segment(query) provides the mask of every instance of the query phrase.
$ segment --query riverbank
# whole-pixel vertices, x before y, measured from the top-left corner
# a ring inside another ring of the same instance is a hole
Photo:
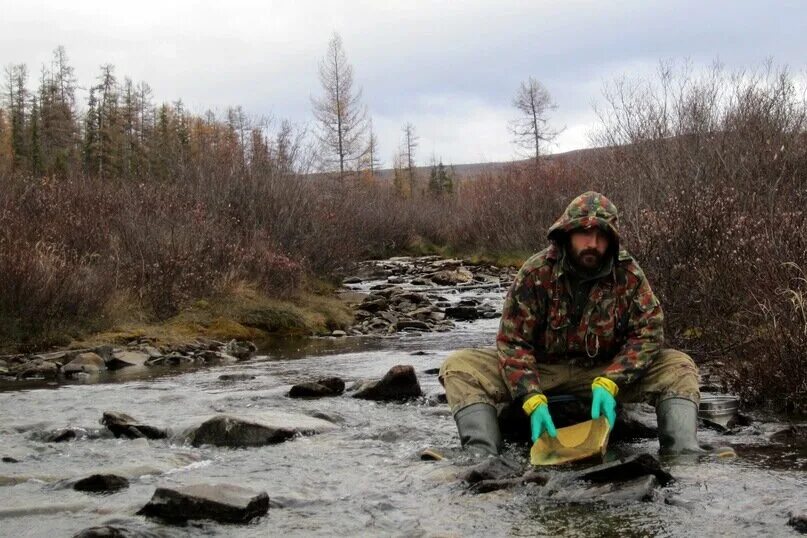
[[[49,381],[98,380],[98,373],[126,368],[200,366],[226,364],[250,358],[263,341],[295,337],[389,336],[398,333],[446,332],[454,329],[457,323],[480,319],[498,319],[500,312],[499,301],[512,280],[515,269],[436,256],[403,257],[361,262],[338,290],[318,281],[309,292],[284,301],[268,297],[255,287],[242,284],[215,298],[199,300],[164,322],[146,323],[138,320],[138,311],[131,312],[107,330],[74,339],[66,345],[44,350],[18,350],[0,355],[0,373],[6,380],[27,381],[44,380]],[[462,294],[472,290],[489,290],[497,298],[481,300]]]

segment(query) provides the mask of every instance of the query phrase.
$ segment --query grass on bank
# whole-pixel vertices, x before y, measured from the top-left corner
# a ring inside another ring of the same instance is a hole
[[[478,249],[460,249],[450,246],[443,246],[435,244],[421,236],[417,236],[409,242],[404,250],[404,254],[412,256],[422,256],[437,255],[444,258],[458,258],[475,265],[482,264],[488,264],[500,267],[507,267],[520,268],[526,260],[536,253],[525,250],[518,250],[506,251],[498,250],[486,251]]]
[[[318,281],[307,290],[287,299],[270,298],[255,286],[242,282],[217,296],[197,300],[164,321],[154,321],[133,302],[125,298],[118,298],[107,305],[107,319],[104,328],[99,330],[88,329],[101,326],[103,322],[96,320],[88,321],[84,332],[74,327],[64,332],[52,332],[38,342],[31,342],[23,346],[9,342],[2,347],[9,352],[29,351],[55,347],[83,348],[104,344],[124,344],[142,337],[152,338],[157,345],[177,345],[201,338],[219,340],[242,339],[259,341],[270,336],[298,336],[328,333],[348,326],[354,318],[347,303],[334,296],[332,286]]]

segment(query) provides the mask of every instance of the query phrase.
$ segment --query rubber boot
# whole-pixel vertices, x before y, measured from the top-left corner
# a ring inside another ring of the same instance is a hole
[[[706,445],[700,445],[697,440],[697,403],[684,398],[667,398],[660,402],[655,409],[658,421],[658,433],[661,455],[714,455],[722,457],[736,455],[730,447],[721,447],[717,448]]]
[[[484,403],[476,403],[467,406],[456,412],[454,416],[463,449],[474,453],[483,454],[499,455],[502,447],[502,438],[498,422],[497,410],[494,406]]]

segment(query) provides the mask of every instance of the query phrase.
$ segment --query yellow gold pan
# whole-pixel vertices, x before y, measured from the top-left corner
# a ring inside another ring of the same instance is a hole
[[[555,465],[597,457],[602,458],[605,454],[610,430],[606,417],[600,418],[558,429],[556,438],[549,437],[547,433],[543,433],[531,448],[530,456],[531,464],[536,466]]]

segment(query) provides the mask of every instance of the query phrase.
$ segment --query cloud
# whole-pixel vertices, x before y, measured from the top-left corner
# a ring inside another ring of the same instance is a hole
[[[393,1],[295,2],[232,0],[228,2],[144,0],[133,4],[95,0],[64,2],[54,0],[0,1],[0,63],[27,63],[33,79],[58,45],[64,45],[84,87],[94,83],[100,64],[114,63],[118,75],[148,82],[160,102],[181,99],[195,112],[241,104],[251,114],[288,118],[303,125],[311,121],[309,96],[320,93],[316,67],[334,30],[340,32],[368,108],[375,119],[383,152],[390,155],[398,142],[400,126],[410,120],[420,132],[422,154],[434,152],[449,162],[508,159],[515,154],[505,125],[512,116],[510,102],[519,82],[533,75],[545,84],[559,105],[552,121],[567,129],[557,140],[557,150],[573,149],[587,143],[584,134],[594,121],[590,103],[599,97],[602,81],[622,74],[650,73],[660,58],[689,58],[702,66],[719,57],[729,68],[754,66],[769,56],[802,69],[807,54],[807,38],[803,29],[807,5],[793,2],[699,1],[652,2],[548,1]]]

